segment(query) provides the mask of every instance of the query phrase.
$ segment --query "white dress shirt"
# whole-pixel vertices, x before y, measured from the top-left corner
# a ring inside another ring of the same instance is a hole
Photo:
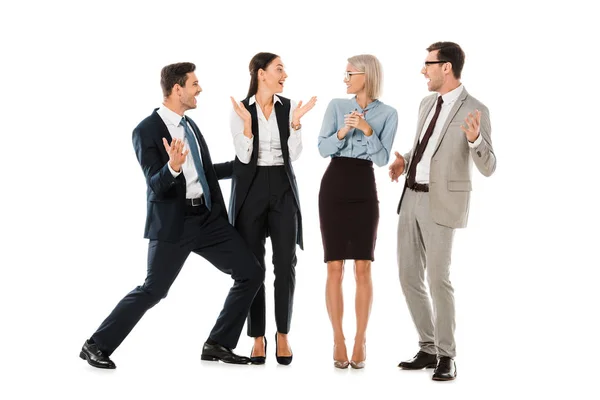
[[[441,109],[432,134],[428,142],[420,162],[416,165],[416,171],[415,182],[423,184],[428,184],[430,175],[430,166],[432,157],[443,127],[448,117],[451,110],[463,91],[463,86],[462,84],[455,89],[441,96],[443,100]],[[427,117],[423,126],[419,141],[421,141],[435,113],[436,108],[435,103]],[[474,143],[469,143],[470,147],[477,147],[481,141],[481,134]]]
[[[191,152],[189,152],[183,165],[182,166],[182,171],[178,172],[174,171],[168,163],[168,167],[173,176],[176,177],[183,172],[186,182],[186,198],[188,199],[200,197],[203,193],[203,189],[198,179],[198,173],[195,166]],[[190,145],[185,135],[184,127],[180,124],[182,116],[181,116],[163,105],[157,110],[157,112],[164,122],[172,138],[183,140],[184,144],[184,152]],[[192,145],[197,146],[200,157],[202,157],[199,145],[196,140]],[[188,124],[189,129],[193,132],[192,127]]]
[[[283,155],[279,129],[276,117],[275,106],[268,119],[264,115],[260,106],[257,102],[256,108],[258,120],[259,137],[258,156],[257,166],[275,166],[284,165]],[[248,138],[243,134],[244,128],[243,121],[233,109],[230,121],[231,130],[233,137],[236,154],[239,160],[245,164],[249,164],[253,151],[253,144],[254,136]],[[295,161],[299,158],[302,148],[301,130],[295,130],[291,128],[291,125],[293,113],[297,106],[296,102],[291,101],[289,118],[290,124],[290,135],[287,143],[289,150],[290,161]],[[278,96],[274,95],[273,100],[274,104],[277,102],[282,103]],[[257,101],[253,95],[249,100],[249,106]]]

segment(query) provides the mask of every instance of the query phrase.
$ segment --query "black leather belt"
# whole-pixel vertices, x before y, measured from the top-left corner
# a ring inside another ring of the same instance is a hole
[[[204,205],[205,203],[205,199],[203,195],[201,197],[197,198],[190,199],[186,199],[186,205],[195,207],[197,206]]]
[[[408,188],[416,192],[429,192],[429,185],[427,184],[414,183],[413,185]]]

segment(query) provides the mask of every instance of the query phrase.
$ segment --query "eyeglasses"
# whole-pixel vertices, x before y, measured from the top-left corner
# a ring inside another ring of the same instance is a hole
[[[361,72],[357,71],[356,72],[352,71],[345,71],[345,80],[350,80],[352,75],[361,74],[365,74],[365,72]]]
[[[427,69],[428,66],[434,64],[443,64],[448,62],[450,61],[425,61],[423,65],[423,68]]]

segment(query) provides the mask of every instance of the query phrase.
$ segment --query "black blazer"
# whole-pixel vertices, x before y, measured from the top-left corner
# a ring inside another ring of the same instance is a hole
[[[164,122],[155,109],[153,113],[142,121],[133,131],[132,137],[134,149],[138,160],[141,166],[147,182],[147,216],[144,237],[153,240],[158,240],[174,242],[178,240],[183,232],[185,209],[186,182],[183,172],[174,179],[168,167],[169,156],[165,149],[162,140],[163,136],[171,144],[172,138]],[[218,211],[227,219],[227,213],[218,180],[226,178],[231,178],[233,161],[213,165],[210,156],[207,145],[198,127],[190,118],[186,117],[191,126],[196,137],[200,144],[203,164],[210,190],[213,207],[218,203],[221,207]]]
[[[248,164],[244,164],[236,157],[233,163],[232,190],[230,199],[229,214],[230,223],[235,226],[236,218],[242,207],[248,193],[256,172],[259,148],[259,135],[258,120],[256,108],[256,102],[249,106],[249,98],[241,101],[252,116],[253,150],[252,155]],[[290,134],[290,125],[289,116],[291,105],[290,99],[278,96],[282,103],[276,102],[274,109],[276,116],[279,130],[284,163],[285,169],[298,207],[297,244],[303,249],[302,219],[301,217],[299,197],[296,179],[289,157],[289,149],[287,145]]]

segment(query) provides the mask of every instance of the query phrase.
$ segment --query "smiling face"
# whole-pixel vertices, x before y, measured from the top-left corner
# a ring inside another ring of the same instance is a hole
[[[427,80],[428,90],[432,92],[440,92],[447,80],[448,76],[451,72],[450,63],[444,63],[426,64],[429,62],[437,62],[439,50],[435,50],[428,53],[421,71]]]
[[[347,94],[357,94],[365,90],[365,83],[366,77],[364,73],[352,74],[356,72],[362,72],[355,68],[352,64],[348,63],[346,68],[346,72],[348,76],[344,78],[344,82],[347,87]]]
[[[173,91],[181,105],[184,111],[190,109],[194,109],[197,107],[197,103],[196,98],[202,90],[198,82],[198,78],[196,76],[194,72],[186,73],[186,81],[183,87],[178,84],[176,84]]]
[[[284,66],[280,58],[276,57],[264,70],[262,68],[259,72],[259,81],[262,89],[264,89],[274,94],[276,93],[280,93],[283,91],[284,83],[288,75],[285,71]]]

